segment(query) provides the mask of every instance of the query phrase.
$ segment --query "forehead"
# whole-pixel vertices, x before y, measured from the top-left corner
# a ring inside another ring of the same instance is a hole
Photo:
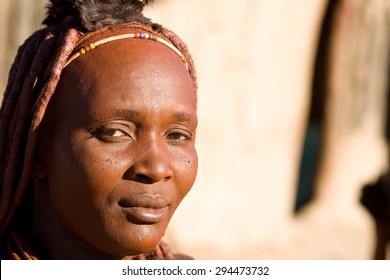
[[[172,75],[177,76],[177,83],[188,82],[188,79],[192,80],[184,64],[178,55],[172,50],[161,43],[145,39],[134,39],[124,39],[110,42],[100,45],[95,49],[81,56],[74,61],[64,70],[65,74],[69,72],[75,74],[72,76],[82,77],[84,83],[88,83],[93,78],[105,79],[112,78],[119,75],[120,78],[137,78],[142,79],[142,75],[167,76]]]
[[[53,102],[60,104],[61,112],[67,107],[71,112],[85,110],[98,110],[109,107],[128,107],[129,103],[133,108],[138,103],[142,105],[148,104],[149,108],[169,102],[174,103],[176,107],[182,111],[191,110],[196,110],[196,97],[191,76],[179,56],[173,51],[161,43],[153,41],[140,39],[129,39],[110,42],[102,45],[71,62],[63,71]]]

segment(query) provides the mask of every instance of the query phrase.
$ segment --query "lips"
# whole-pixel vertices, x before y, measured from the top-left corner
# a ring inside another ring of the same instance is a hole
[[[167,215],[170,206],[169,201],[165,196],[161,195],[142,194],[140,195],[123,198],[117,203],[125,214],[128,221],[137,224],[150,224],[157,223],[165,219]]]

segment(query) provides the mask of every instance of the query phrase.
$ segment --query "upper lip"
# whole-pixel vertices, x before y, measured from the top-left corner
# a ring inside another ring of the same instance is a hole
[[[118,203],[119,206],[126,208],[135,207],[139,207],[150,208],[159,209],[167,207],[169,205],[169,201],[168,198],[163,195],[159,194],[141,194],[139,195],[135,195],[127,197],[123,197]]]

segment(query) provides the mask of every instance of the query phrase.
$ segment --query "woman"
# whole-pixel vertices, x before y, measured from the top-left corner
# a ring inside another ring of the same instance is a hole
[[[30,259],[171,259],[184,257],[171,254],[161,239],[174,212],[194,183],[197,170],[197,157],[194,145],[197,122],[196,108],[197,100],[196,92],[197,88],[194,66],[185,44],[172,32],[142,16],[142,8],[151,1],[134,1],[52,0],[45,23],[47,27],[35,33],[20,47],[11,71],[1,110],[0,127],[0,164],[1,184],[0,221],[2,258]]]

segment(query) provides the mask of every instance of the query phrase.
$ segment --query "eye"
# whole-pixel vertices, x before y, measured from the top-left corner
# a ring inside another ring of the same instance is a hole
[[[104,131],[104,134],[111,137],[122,137],[128,135],[122,131],[118,129],[108,129]]]
[[[92,133],[92,135],[101,141],[108,142],[115,142],[128,140],[132,138],[128,132],[127,132],[123,129],[115,128],[103,127],[96,130]]]
[[[191,133],[187,132],[176,131],[172,132],[167,135],[167,139],[172,141],[179,142],[190,141],[191,139]]]

